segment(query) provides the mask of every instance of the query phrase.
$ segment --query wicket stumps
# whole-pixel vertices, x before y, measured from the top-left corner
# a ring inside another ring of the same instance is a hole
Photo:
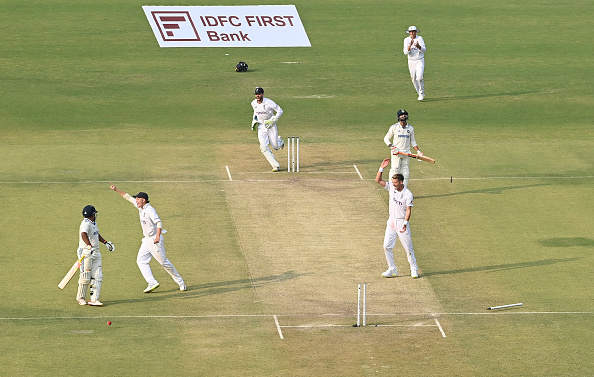
[[[287,137],[288,161],[287,165],[288,167],[288,172],[299,172],[299,137],[289,136],[291,137]]]
[[[366,326],[366,289],[367,283],[358,283],[358,290],[357,313],[357,322],[355,326],[356,327]],[[362,318],[362,324],[361,321],[361,316]],[[362,302],[360,301],[362,297]]]

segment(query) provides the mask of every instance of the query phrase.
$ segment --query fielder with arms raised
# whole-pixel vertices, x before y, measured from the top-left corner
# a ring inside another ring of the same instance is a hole
[[[264,91],[262,87],[257,87],[254,92],[255,98],[251,103],[253,109],[252,126],[252,130],[257,130],[260,144],[260,149],[272,167],[272,172],[278,172],[281,167],[270,149],[269,144],[276,150],[284,149],[284,140],[278,135],[278,131],[276,123],[283,113],[283,109],[273,101],[268,98],[264,98]]]
[[[413,194],[403,184],[404,179],[403,175],[399,173],[392,176],[391,182],[387,182],[382,179],[382,174],[385,167],[390,163],[390,159],[384,159],[375,178],[376,182],[389,191],[389,218],[387,222],[383,247],[388,265],[388,269],[381,275],[388,278],[397,276],[397,267],[394,260],[393,249],[398,238],[406,252],[410,268],[412,278],[418,278],[418,268],[414,252],[409,221],[410,220],[413,204]]]
[[[91,286],[91,291],[89,305],[94,306],[103,306],[99,299],[103,277],[101,253],[99,251],[99,242],[105,244],[109,251],[113,252],[115,248],[113,243],[106,241],[100,234],[96,221],[98,212],[93,205],[88,205],[83,208],[82,213],[84,218],[79,228],[79,244],[77,252],[78,259],[83,258],[81,262],[76,300],[81,305],[87,305],[86,297],[89,286]]]
[[[181,291],[187,291],[184,281],[171,262],[167,259],[164,244],[164,240],[163,235],[166,231],[162,229],[162,222],[155,209],[149,203],[148,195],[144,192],[139,192],[136,196],[131,196],[127,193],[118,189],[115,185],[111,184],[110,189],[115,191],[128,201],[134,205],[139,211],[140,221],[144,236],[137,257],[137,264],[143,276],[149,285],[143,292],[148,293],[156,289],[160,285],[153,275],[149,263],[153,257],[157,260],[162,267],[170,274],[173,279],[179,286]]]
[[[392,166],[390,170],[390,178],[395,174],[400,173],[404,176],[404,186],[408,188],[409,170],[409,164],[410,156],[402,155],[397,152],[411,153],[411,146],[415,149],[418,154],[422,156],[423,154],[419,149],[416,140],[415,140],[414,129],[411,125],[407,123],[408,117],[408,112],[403,109],[397,111],[397,119],[398,123],[392,125],[385,136],[384,139],[385,144],[391,149],[391,160]]]

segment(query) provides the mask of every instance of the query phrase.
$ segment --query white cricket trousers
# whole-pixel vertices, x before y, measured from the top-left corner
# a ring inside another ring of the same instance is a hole
[[[401,155],[392,155],[391,160],[391,168],[389,174],[390,174],[389,179],[391,180],[393,175],[399,173],[404,176],[404,187],[408,188],[409,174],[409,165],[410,157]],[[410,153],[410,150],[405,152]]]
[[[409,60],[408,63],[411,80],[416,90],[419,95],[424,95],[424,81],[423,77],[424,73],[424,59],[419,60]]]
[[[258,137],[260,144],[260,149],[263,154],[272,167],[278,169],[280,168],[280,164],[276,159],[269,147],[269,143],[275,151],[276,150],[280,149],[277,126],[275,125],[268,129],[263,125],[258,125]]]
[[[390,268],[396,268],[393,253],[393,249],[396,243],[396,239],[399,239],[406,252],[407,258],[410,266],[411,272],[416,272],[418,268],[414,252],[410,228],[410,222],[405,232],[400,232],[403,227],[403,219],[395,220],[389,218],[386,227],[385,236],[383,245],[389,269]]]
[[[184,284],[184,281],[171,262],[167,259],[165,251],[163,235],[161,236],[158,244],[154,244],[154,237],[145,237],[142,239],[142,243],[137,256],[137,264],[144,278],[150,286],[158,283],[152,273],[149,263],[153,257],[158,261],[161,266],[171,275],[174,281],[180,285]]]

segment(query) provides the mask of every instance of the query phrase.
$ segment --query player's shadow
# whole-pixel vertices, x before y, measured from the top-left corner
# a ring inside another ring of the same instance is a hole
[[[474,190],[470,190],[458,192],[441,194],[431,195],[423,195],[415,196],[415,199],[430,198],[438,198],[454,196],[473,194],[488,194],[501,195],[504,191],[520,189],[551,185],[547,183],[538,183],[540,184],[524,185],[497,187],[487,188]]]
[[[547,259],[528,262],[515,263],[495,265],[483,266],[453,270],[423,273],[424,276],[433,276],[464,273],[475,272],[498,272],[507,270],[516,269],[545,266],[560,263],[572,262],[581,258],[574,257],[576,258],[552,259]]]
[[[158,301],[174,297],[185,299],[223,294],[242,290],[251,289],[270,284],[278,283],[297,278],[301,276],[311,275],[313,273],[297,273],[293,271],[288,271],[281,274],[251,279],[244,279],[216,282],[193,285],[187,285],[188,291],[184,292],[180,292],[178,288],[166,291],[160,288],[149,294],[144,294],[139,298],[116,300],[110,301],[105,304],[112,305],[140,302],[154,301]]]
[[[451,101],[463,100],[472,99],[491,98],[496,97],[509,97],[525,95],[539,93],[535,91],[519,91],[517,92],[501,93],[479,94],[474,95],[452,96],[430,97],[426,97],[423,102]]]
[[[594,239],[589,238],[585,237],[566,237],[562,238],[554,238],[542,239],[537,241],[540,246],[547,247],[594,247]]]

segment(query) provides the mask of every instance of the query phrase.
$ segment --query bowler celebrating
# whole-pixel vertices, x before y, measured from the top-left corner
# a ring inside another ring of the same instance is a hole
[[[111,184],[110,189],[115,191],[128,201],[134,205],[139,211],[140,221],[144,236],[137,257],[137,264],[148,285],[143,293],[149,293],[156,289],[160,285],[154,277],[149,264],[153,256],[170,275],[178,285],[181,291],[187,291],[184,281],[173,265],[166,256],[163,234],[167,231],[162,229],[162,222],[155,209],[149,203],[149,198],[147,193],[141,192],[132,197],[127,193],[118,189],[115,185]]]
[[[385,236],[383,245],[388,266],[388,269],[381,275],[387,278],[395,277],[397,274],[397,268],[394,261],[393,250],[397,237],[406,252],[410,268],[412,278],[418,278],[418,268],[414,252],[409,222],[411,215],[413,204],[413,195],[403,184],[404,177],[400,174],[392,175],[391,182],[387,182],[382,179],[382,173],[385,167],[390,163],[390,159],[384,159],[375,178],[376,182],[389,191],[389,218],[386,225]]]

